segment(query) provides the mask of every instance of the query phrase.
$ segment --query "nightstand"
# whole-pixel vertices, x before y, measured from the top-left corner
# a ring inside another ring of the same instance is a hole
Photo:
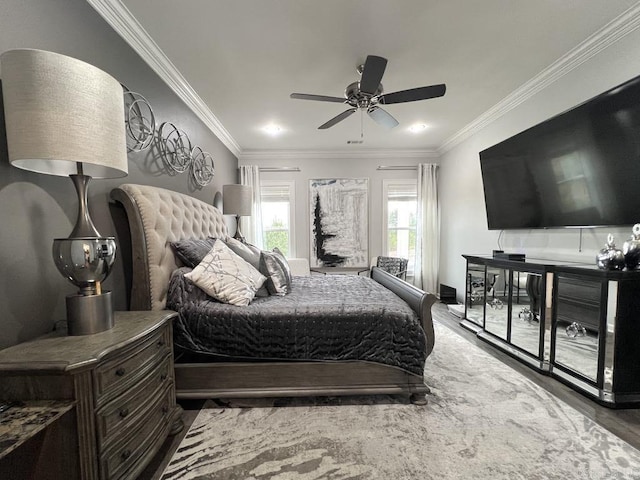
[[[19,400],[71,400],[76,402],[76,420],[75,433],[79,452],[68,452],[69,456],[77,454],[81,479],[134,479],[158,451],[168,435],[177,433],[182,429],[181,408],[176,405],[171,321],[177,313],[166,311],[120,312],[115,313],[115,327],[108,331],[86,336],[67,336],[65,332],[56,332],[0,351],[0,398]]]

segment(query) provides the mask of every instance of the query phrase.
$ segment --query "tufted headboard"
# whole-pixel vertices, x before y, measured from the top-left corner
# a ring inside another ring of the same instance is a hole
[[[131,310],[161,310],[165,308],[168,288],[171,273],[179,266],[169,242],[192,238],[202,238],[213,237],[226,239],[228,234],[221,212],[216,208],[202,201],[184,194],[153,186],[130,184],[124,184],[111,190],[111,198],[123,205],[127,215],[131,236],[132,266]]]

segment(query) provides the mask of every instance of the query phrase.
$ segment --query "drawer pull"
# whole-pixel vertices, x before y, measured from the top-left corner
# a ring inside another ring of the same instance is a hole
[[[164,340],[161,340],[157,342],[157,348],[161,348],[165,346],[165,344]]]
[[[164,381],[168,378],[168,374],[166,372],[164,373],[160,376],[160,380],[163,381]]]
[[[164,407],[163,405],[162,412],[163,414],[167,414],[169,410],[169,407],[165,405]]]
[[[125,368],[121,367],[115,371],[116,376],[117,376],[121,377],[125,375],[126,371]]]
[[[124,461],[128,459],[131,455],[132,454],[131,450],[127,449],[121,453],[121,460]]]
[[[125,407],[119,411],[119,416],[122,418],[124,418],[128,416],[129,415],[129,411],[128,408]]]

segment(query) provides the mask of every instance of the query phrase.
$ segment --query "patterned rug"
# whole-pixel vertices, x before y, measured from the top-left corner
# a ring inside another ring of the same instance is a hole
[[[640,479],[640,452],[521,375],[444,326],[436,324],[436,346],[427,361],[425,379],[432,390],[426,406],[411,405],[406,399],[388,396],[214,401],[206,402],[163,474],[162,479],[225,479],[277,480],[356,479],[480,479],[565,480]]]

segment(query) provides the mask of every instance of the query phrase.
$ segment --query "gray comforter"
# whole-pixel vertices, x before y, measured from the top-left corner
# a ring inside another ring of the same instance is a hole
[[[262,360],[321,360],[340,361],[357,360],[374,362],[396,367],[422,376],[426,355],[426,341],[418,316],[405,302],[381,285],[366,277],[347,275],[317,275],[293,278],[291,294],[256,298],[249,306],[241,307],[218,303],[183,276],[189,269],[182,268],[173,273],[169,290],[167,307],[179,312],[179,318],[174,325],[174,341],[178,350],[224,358]]]

